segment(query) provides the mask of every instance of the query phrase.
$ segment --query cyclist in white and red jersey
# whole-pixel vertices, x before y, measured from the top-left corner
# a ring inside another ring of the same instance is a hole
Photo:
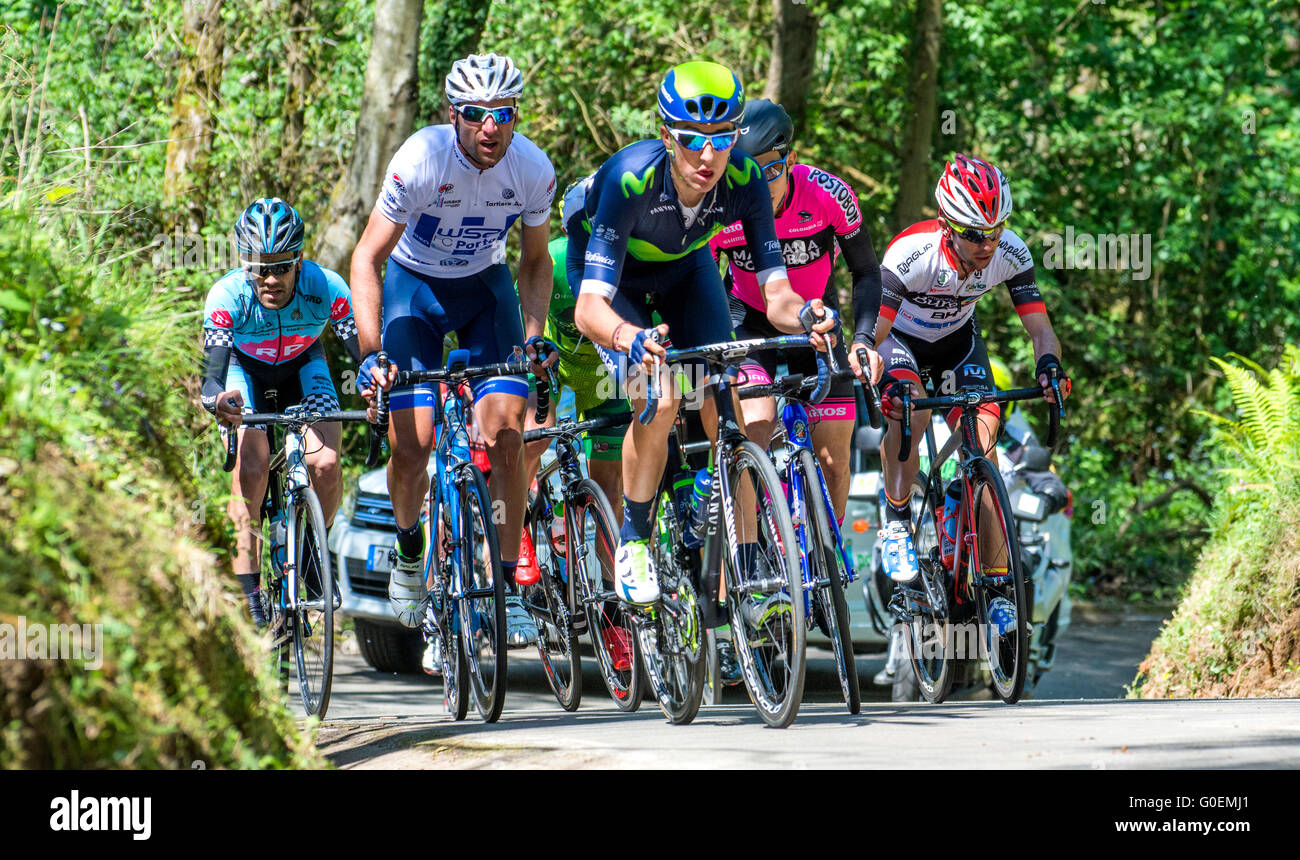
[[[878,303],[881,290],[879,264],[869,235],[864,228],[856,195],[844,181],[823,170],[799,163],[792,148],[793,124],[784,108],[765,98],[747,101],[736,149],[753,157],[762,171],[771,198],[777,235],[791,285],[802,300],[822,299],[826,307],[839,310],[839,299],[832,275],[834,262],[841,252],[850,271],[854,295],[869,295]],[[843,520],[849,485],[849,449],[856,416],[853,380],[834,382],[824,402],[807,409],[814,426],[812,437],[838,519]],[[710,245],[715,257],[725,253],[729,260],[727,280],[732,324],[739,340],[782,335],[766,317],[767,305],[741,223],[737,222],[712,238]],[[790,373],[816,374],[815,356],[810,350],[766,351],[750,356],[742,366],[744,384],[769,384],[781,363],[787,364]],[[774,397],[741,401],[747,435],[766,447],[778,422]],[[841,339],[833,349],[839,366],[848,367],[846,349]]]
[[[917,446],[930,419],[928,410],[913,412],[910,457],[901,463],[897,459],[901,437],[898,385],[911,385],[913,396],[924,396],[919,370],[926,368],[941,392],[953,392],[964,386],[990,389],[992,377],[988,357],[975,316],[975,302],[995,286],[1004,283],[1033,344],[1038,378],[1048,400],[1053,400],[1047,374],[1053,369],[1062,377],[1059,345],[1036,282],[1033,258],[1023,240],[1005,225],[1013,207],[1009,184],[1000,170],[981,159],[958,154],[946,165],[935,193],[941,218],[917,223],[900,233],[888,246],[881,265],[883,294],[878,309],[855,304],[856,328],[849,360],[856,366],[856,347],[878,350],[885,363],[883,406],[891,425],[881,445],[887,504],[885,527],[880,531],[885,569],[892,579],[906,583],[919,574],[910,529],[910,489],[917,472]],[[993,456],[1001,413],[996,404],[982,407],[978,425],[981,446]],[[1006,601],[991,610],[998,623],[1014,626],[1014,606]],[[1068,397],[1068,379],[1061,390]]]
[[[396,370],[435,369],[441,365],[444,336],[455,331],[473,366],[506,361],[519,344],[535,358],[546,318],[552,266],[547,247],[555,174],[549,159],[533,142],[515,130],[524,76],[510,58],[490,53],[456,61],[445,81],[449,124],[425,127],[408,138],[389,163],[380,193],[352,260],[357,329],[364,354],[360,379],[390,385]],[[427,597],[422,559],[424,539],[419,520],[422,501],[429,485],[426,468],[434,440],[432,386],[392,391],[388,480],[398,529],[388,597],[402,625],[419,626]],[[536,627],[516,593],[514,575],[527,493],[522,438],[528,383],[523,377],[494,377],[475,384],[475,424],[485,440],[492,473],[488,488],[495,504],[504,507],[498,531],[507,586],[507,645],[518,648],[536,640]],[[505,259],[505,240],[516,220],[523,222],[517,292]],[[381,340],[381,297],[382,301],[382,345],[395,365],[386,378],[374,367]]]

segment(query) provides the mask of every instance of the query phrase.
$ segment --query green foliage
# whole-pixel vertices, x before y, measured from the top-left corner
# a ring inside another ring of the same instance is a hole
[[[1284,363],[1270,372],[1238,355],[1239,365],[1216,359],[1224,371],[1240,420],[1217,419],[1215,442],[1227,455],[1223,473],[1230,482],[1217,497],[1212,518],[1213,532],[1188,583],[1184,601],[1162,631],[1133,685],[1135,696],[1295,695],[1300,689],[1300,669],[1289,663],[1288,655],[1300,647],[1300,427],[1300,349],[1289,345]]]

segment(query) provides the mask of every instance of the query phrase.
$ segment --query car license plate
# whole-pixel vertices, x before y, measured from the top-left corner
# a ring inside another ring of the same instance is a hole
[[[366,570],[374,572],[391,572],[391,564],[389,554],[392,546],[386,545],[370,545],[366,566]]]

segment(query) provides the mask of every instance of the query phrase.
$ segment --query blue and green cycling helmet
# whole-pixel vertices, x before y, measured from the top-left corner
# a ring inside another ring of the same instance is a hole
[[[709,123],[718,122],[739,122],[744,112],[744,91],[739,79],[728,69],[716,63],[704,61],[692,61],[677,65],[669,70],[658,92],[658,110],[663,121],[668,124],[679,122]]]
[[[234,226],[237,247],[242,256],[264,256],[300,251],[303,245],[305,229],[304,224],[296,210],[280,198],[262,198],[253,202],[241,215]]]

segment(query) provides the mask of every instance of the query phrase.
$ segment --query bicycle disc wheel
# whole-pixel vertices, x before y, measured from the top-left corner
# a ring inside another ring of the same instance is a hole
[[[701,705],[705,664],[703,622],[698,597],[689,569],[683,569],[676,556],[676,548],[681,544],[670,494],[661,491],[651,541],[652,565],[660,584],[661,598],[655,605],[634,612],[633,621],[647,675],[662,711],[672,724],[687,724],[695,718]]]
[[[316,494],[309,486],[298,491],[294,506],[295,538],[289,559],[297,568],[293,616],[293,649],[302,701],[307,714],[324,718],[328,707],[332,682],[334,632],[334,577],[330,565],[323,514]]]
[[[1011,508],[1001,476],[990,461],[981,458],[976,460],[971,479],[973,492],[972,505],[976,551],[968,553],[967,565],[978,614],[981,651],[985,651],[995,693],[1006,703],[1014,704],[1023,693],[1028,663],[1028,620],[1032,607],[1027,605],[1025,583],[1017,534],[1009,521]],[[990,604],[999,598],[1009,601],[1015,613],[1014,627],[1000,636],[990,619]]]
[[[467,464],[462,467],[456,482],[460,499],[460,586],[458,590],[458,609],[461,637],[469,678],[469,686],[482,719],[489,723],[497,721],[503,709],[506,686],[507,656],[505,644],[506,622],[504,584],[497,533],[491,517],[492,506],[485,479],[477,467]]]
[[[800,449],[798,463],[804,475],[805,498],[809,513],[807,521],[811,526],[812,544],[809,548],[809,560],[813,577],[812,600],[825,623],[835,656],[842,694],[851,714],[859,714],[861,705],[861,694],[849,623],[849,613],[845,595],[848,573],[830,522],[815,457],[809,449]]]
[[[539,582],[525,589],[523,597],[524,605],[533,616],[538,628],[537,646],[548,684],[561,707],[568,712],[579,708],[582,689],[581,661],[577,635],[572,632],[567,597],[567,574],[564,555],[556,552],[550,539],[552,520],[556,514],[547,485],[542,485],[530,503],[525,525],[532,540],[540,573]]]
[[[642,696],[641,674],[638,670],[640,647],[629,616],[614,593],[614,556],[618,543],[611,506],[599,485],[592,478],[584,478],[568,503],[565,546],[572,561],[570,569],[577,578],[578,598],[588,615],[588,631],[601,675],[609,694],[620,710],[631,713],[640,707]]]
[[[919,511],[913,527],[914,546],[921,577],[906,586],[895,586],[894,601],[901,601],[909,659],[920,695],[926,702],[939,703],[945,700],[951,688],[954,638],[947,605],[951,602],[950,578],[942,562],[940,551],[940,537],[934,504],[936,497],[927,492],[926,476],[921,474],[913,486],[912,499],[920,499]]]
[[[740,550],[728,544],[724,557],[733,640],[748,693],[763,721],[774,727],[787,727],[795,719],[801,702],[805,678],[806,619],[801,566],[788,507],[781,483],[766,453],[748,439],[734,449],[729,488],[735,509],[736,522],[718,530],[730,544],[733,534],[741,542],[746,513],[755,516],[752,573],[734,569],[733,560]],[[742,511],[741,488],[754,492],[754,511]]]

